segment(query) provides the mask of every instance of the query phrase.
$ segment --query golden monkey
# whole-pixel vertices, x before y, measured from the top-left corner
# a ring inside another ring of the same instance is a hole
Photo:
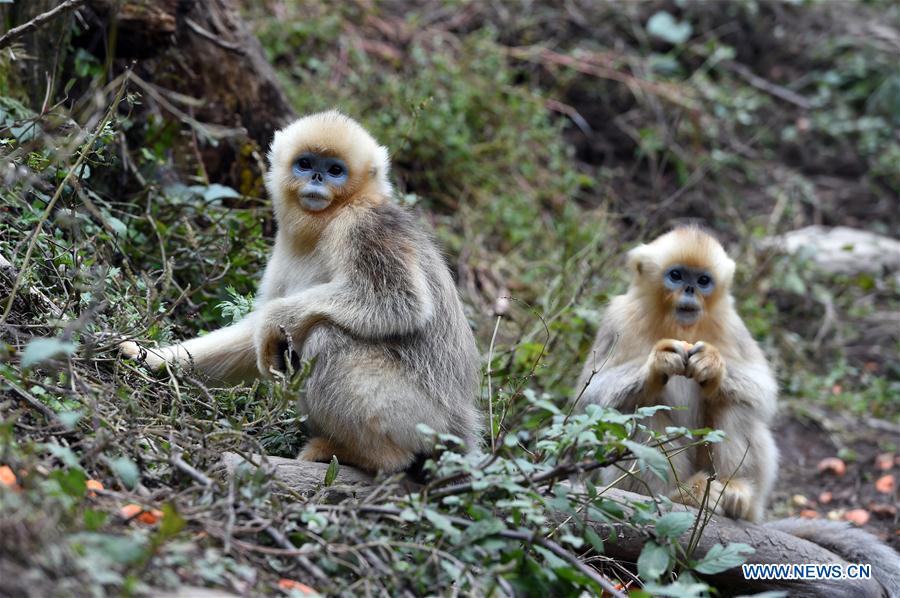
[[[729,291],[736,265],[716,240],[696,227],[678,228],[627,254],[633,278],[627,293],[611,299],[577,388],[585,390],[579,400],[630,412],[641,406],[668,405],[674,409],[659,411],[644,422],[655,431],[664,432],[667,426],[718,428],[727,434],[722,443],[670,452],[671,469],[669,482],[639,473],[623,478],[622,488],[637,492],[666,493],[674,499],[694,506],[700,505],[711,473],[717,478],[709,484],[708,505],[731,517],[759,522],[778,472],[778,453],[770,428],[776,411],[777,383],[762,352],[736,312]],[[900,555],[871,534],[842,522],[781,519],[764,525],[816,543],[853,563],[871,563],[873,577],[882,585],[886,596],[900,596]],[[610,483],[620,472],[607,468],[604,481]],[[791,595],[805,595],[800,588],[795,588]]]
[[[661,411],[645,422],[655,431],[663,432],[667,426],[722,429],[727,435],[723,443],[672,452],[669,482],[638,474],[625,478],[622,488],[644,493],[650,490],[696,506],[700,503],[711,473],[718,478],[710,484],[709,505],[732,517],[759,521],[776,476],[778,453],[769,427],[776,410],[777,384],[762,352],[736,312],[729,291],[736,265],[716,240],[696,227],[678,228],[629,252],[627,259],[634,278],[626,294],[611,299],[577,388],[584,389],[581,404],[594,403],[628,413],[641,406],[668,405],[674,409]]]
[[[303,117],[276,134],[269,153],[270,167],[266,180],[278,227],[273,253],[266,267],[253,311],[236,324],[167,348],[143,349],[131,341],[122,345],[125,356],[143,356],[149,366],[159,368],[166,362],[192,367],[208,377],[228,382],[267,375],[281,367],[288,339],[303,360],[316,359],[300,409],[307,414],[312,437],[299,455],[303,460],[328,461],[334,454],[340,461],[372,471],[396,472],[433,451],[433,440],[421,435],[416,425],[425,424],[437,433],[452,433],[473,449],[479,436],[479,415],[475,405],[479,355],[448,268],[430,235],[422,230],[411,213],[392,202],[388,152],[358,123],[337,111]]]

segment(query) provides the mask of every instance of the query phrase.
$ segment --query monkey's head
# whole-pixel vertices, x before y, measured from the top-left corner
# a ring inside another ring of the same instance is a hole
[[[388,181],[389,161],[387,148],[379,145],[359,123],[336,110],[304,116],[276,133],[269,152],[270,169],[266,177],[266,185],[272,199],[277,219],[282,226],[301,219],[305,216],[325,216],[357,198],[366,197],[372,200],[390,197],[391,187]]]
[[[634,274],[634,286],[645,300],[650,300],[660,316],[681,328],[690,328],[702,322],[727,297],[733,277],[735,265],[717,240],[697,227],[679,227],[647,244],[640,245],[628,253],[628,260]]]

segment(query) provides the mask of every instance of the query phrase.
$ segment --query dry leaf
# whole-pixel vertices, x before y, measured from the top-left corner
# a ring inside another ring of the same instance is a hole
[[[820,473],[828,472],[838,476],[843,476],[846,471],[846,466],[843,460],[834,457],[823,458],[818,464],[817,469]]]
[[[806,507],[809,503],[809,499],[805,496],[801,494],[794,494],[791,499],[793,506],[800,507]]]

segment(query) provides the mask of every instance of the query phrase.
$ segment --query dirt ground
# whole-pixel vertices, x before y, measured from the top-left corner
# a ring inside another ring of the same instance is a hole
[[[855,419],[853,426],[843,426],[840,418],[826,413],[809,418],[792,415],[784,417],[776,429],[776,437],[781,453],[781,470],[772,502],[772,517],[796,516],[863,521],[868,514],[868,519],[862,526],[900,551],[900,517],[897,512],[900,501],[896,482],[891,491],[884,477],[900,478],[900,433],[889,424],[875,426]],[[839,458],[846,470],[840,475],[840,463],[828,462],[833,466],[820,471],[822,459]]]

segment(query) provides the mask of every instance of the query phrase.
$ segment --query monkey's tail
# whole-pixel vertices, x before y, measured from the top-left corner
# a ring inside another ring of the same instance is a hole
[[[889,598],[900,598],[900,554],[868,532],[855,528],[845,522],[789,518],[765,523],[766,526],[812,542],[836,554],[851,563],[870,563],[873,577],[881,584]]]

